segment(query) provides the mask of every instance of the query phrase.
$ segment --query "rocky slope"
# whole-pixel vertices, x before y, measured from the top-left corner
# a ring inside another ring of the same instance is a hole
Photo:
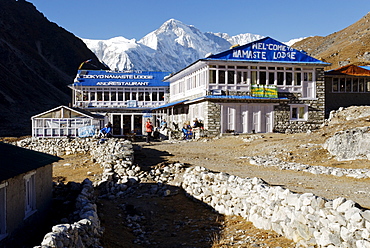
[[[79,65],[88,59],[93,59],[98,66],[102,66],[94,55],[79,38],[55,24],[47,20],[31,3],[25,1],[3,0],[0,3],[0,106],[0,136],[30,134],[30,117],[37,114],[62,104],[68,105],[71,100],[71,92],[67,85],[72,83]]]
[[[329,69],[337,68],[351,63],[359,65],[365,65],[370,64],[370,12],[358,21],[344,29],[324,37],[318,36],[310,37],[294,44],[293,48],[306,51],[310,55],[327,62],[332,63],[332,67],[326,67]]]

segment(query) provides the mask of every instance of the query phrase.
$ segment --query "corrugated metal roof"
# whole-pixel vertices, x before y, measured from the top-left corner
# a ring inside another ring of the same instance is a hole
[[[260,97],[256,97],[244,95],[243,96],[239,95],[208,95],[204,97],[210,99],[255,99],[262,100],[266,99],[279,100],[285,100],[288,98],[274,98]]]
[[[325,72],[325,75],[343,75],[362,76],[370,76],[370,72],[369,67],[362,66],[358,66],[351,64],[349,65],[343,66],[339,68],[335,69]]]
[[[0,142],[0,182],[14,177],[18,175],[23,174],[36,169],[60,160],[63,158],[31,150]]]
[[[171,107],[185,102],[189,100],[182,100],[180,101],[172,102],[161,106],[159,107],[153,108],[152,110],[160,109],[165,108]]]
[[[48,113],[59,111],[59,110],[64,109],[77,113],[78,113],[87,117],[92,118],[101,119],[105,117],[103,116],[98,114],[94,114],[86,110],[79,108],[72,108],[62,105],[60,106],[59,106],[50,110],[44,112],[31,117],[31,119],[36,118],[40,118],[40,116],[42,116]],[[59,117],[62,118],[67,118],[65,117]]]

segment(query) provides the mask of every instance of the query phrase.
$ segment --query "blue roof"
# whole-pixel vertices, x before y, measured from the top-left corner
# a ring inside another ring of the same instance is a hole
[[[158,107],[152,108],[152,110],[158,109],[165,108],[180,104],[185,102],[189,100],[182,100],[180,101],[173,102],[163,105],[162,105]]]
[[[200,97],[190,100],[183,100],[170,103],[154,108],[150,109],[153,110],[160,109],[174,106],[188,101],[191,102],[204,99],[229,99],[234,100],[232,99],[239,100],[244,100],[248,99],[255,100],[286,100],[289,98],[276,98],[258,97],[254,97],[245,95],[239,96],[241,95],[209,95],[201,97]]]
[[[203,60],[220,60],[237,61],[260,62],[268,62],[291,63],[306,63],[324,65],[330,65],[330,63],[323,62],[310,56],[303,52],[299,51],[284,44],[269,37],[268,37],[240,46],[235,47],[231,49],[208,57]]]
[[[370,66],[358,66],[360,67],[367,70],[370,70]]]
[[[164,82],[163,79],[171,73],[167,72],[140,71],[116,71],[94,70],[79,70],[73,86],[95,86],[134,87],[169,87],[169,82]]]
[[[285,100],[289,98],[274,98],[260,97],[256,97],[244,95],[208,95],[202,98],[213,99],[241,99],[239,100],[244,99],[257,99],[262,100],[266,99],[273,100]]]

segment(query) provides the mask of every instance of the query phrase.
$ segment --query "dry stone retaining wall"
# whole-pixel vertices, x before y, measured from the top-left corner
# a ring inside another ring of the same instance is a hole
[[[231,215],[239,215],[250,221],[258,228],[273,230],[282,235],[297,242],[298,246],[309,247],[316,245],[320,247],[370,247],[370,211],[358,208],[355,202],[341,198],[330,200],[316,196],[311,193],[297,194],[281,187],[271,187],[258,178],[242,178],[222,173],[214,173],[203,167],[194,167],[187,169],[183,176],[182,186],[189,195],[209,205],[222,214]]]
[[[292,162],[286,162],[272,156],[253,156],[251,157],[243,157],[249,159],[249,163],[260,166],[269,167],[276,167],[282,170],[287,170],[302,171],[314,174],[321,174],[337,176],[339,177],[344,176],[359,179],[370,178],[370,169],[352,169],[340,168],[324,166],[312,166],[304,164]]]
[[[91,153],[93,159],[100,163],[105,168],[104,166],[111,168],[126,168],[133,163],[133,151],[131,142],[118,139],[111,139],[103,141],[88,138],[84,139],[70,139],[66,138],[58,139],[49,139],[30,138],[15,142],[18,146],[58,156],[83,153]],[[85,179],[82,184],[82,190],[76,200],[76,208],[74,215],[78,215],[80,220],[72,224],[60,224],[52,227],[52,231],[46,234],[39,248],[47,248],[52,247],[63,248],[68,247],[72,248],[79,247],[101,247],[99,240],[102,234],[102,230],[97,212],[97,207],[95,203],[94,186],[90,180]],[[111,170],[105,169],[103,175],[103,179],[100,183],[105,185],[108,190],[125,190],[128,186],[124,184],[117,186],[117,180],[116,173],[111,173]]]
[[[303,194],[294,193],[281,187],[274,187],[269,185],[257,178],[242,178],[224,173],[214,173],[203,167],[193,167],[187,169],[177,185],[184,188],[188,195],[208,204],[221,214],[232,215],[239,215],[252,222],[258,228],[273,230],[282,235],[297,242],[298,246],[311,247],[317,245],[321,247],[370,247],[370,211],[360,209],[355,202],[341,198],[330,200],[309,193]],[[62,154],[69,152],[91,152],[92,156],[104,167],[103,179],[97,186],[106,188],[106,197],[113,199],[122,195],[129,191],[130,186],[144,180],[154,180],[160,182],[167,183],[175,179],[184,169],[181,164],[155,168],[149,172],[142,172],[139,167],[133,165],[133,148],[131,142],[114,139],[110,139],[101,144],[92,139],[76,140],[61,139],[48,141],[42,140],[42,144],[37,141],[26,141],[20,142],[41,151]],[[79,222],[72,224],[64,224],[53,227],[53,231],[45,236],[42,247],[95,247],[90,243],[86,243],[86,231],[78,232],[84,226],[95,235],[92,240],[96,241],[100,234],[100,223],[93,203],[87,203],[86,207],[81,204],[82,209],[88,209]]]
[[[52,227],[52,231],[46,234],[40,246],[35,246],[40,248],[59,247],[69,247],[73,248],[78,247],[100,247],[100,243],[99,239],[102,234],[102,229],[100,225],[100,221],[97,214],[97,207],[94,200],[94,188],[91,181],[87,179],[85,179],[82,184],[82,190],[76,200],[76,209],[75,213],[78,214],[80,220],[72,224],[60,224]]]

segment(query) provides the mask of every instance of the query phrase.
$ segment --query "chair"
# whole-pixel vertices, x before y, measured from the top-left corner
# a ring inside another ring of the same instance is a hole
[[[184,139],[191,139],[193,134],[191,129],[189,129],[183,128],[182,131],[184,135]]]

